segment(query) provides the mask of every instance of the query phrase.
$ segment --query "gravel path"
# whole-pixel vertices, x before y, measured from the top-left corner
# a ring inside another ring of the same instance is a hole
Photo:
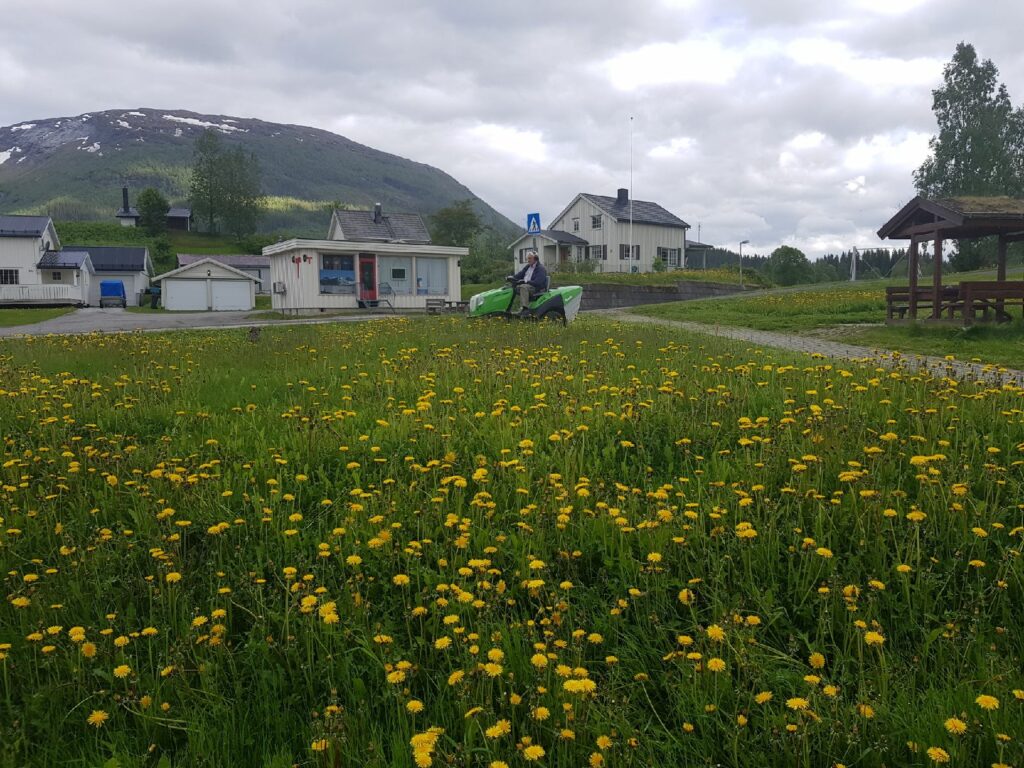
[[[984,365],[961,361],[952,361],[939,357],[896,352],[891,350],[877,349],[818,338],[728,326],[714,325],[642,316],[617,311],[608,313],[609,317],[625,322],[653,324],[706,335],[718,336],[751,343],[758,346],[773,347],[823,357],[875,362],[885,367],[917,370],[926,369],[934,374],[964,381],[983,382],[990,385],[1006,385],[1024,388],[1024,371],[989,365]]]

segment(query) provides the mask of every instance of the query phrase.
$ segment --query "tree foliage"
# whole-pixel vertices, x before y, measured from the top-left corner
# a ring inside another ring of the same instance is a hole
[[[797,248],[790,246],[780,246],[769,256],[767,265],[770,278],[773,282],[784,286],[807,282],[811,282],[813,278],[812,268],[805,254]]]
[[[190,199],[194,215],[208,232],[217,232],[221,227],[238,239],[254,233],[264,212],[266,203],[262,190],[261,174],[258,159],[238,145],[230,150],[225,148],[219,134],[207,129],[195,142],[193,163],[191,172]]]
[[[998,82],[998,70],[991,60],[980,60],[972,45],[961,42],[944,70],[943,84],[933,92],[933,106],[939,133],[930,140],[931,154],[914,174],[915,187],[920,194],[930,197],[1024,195],[1024,108],[1014,109],[1005,85]],[[967,271],[994,264],[997,247],[992,237],[979,240],[958,242],[949,260],[953,271]]]
[[[452,204],[438,211],[430,217],[430,227],[431,237],[434,244],[441,245],[464,247],[471,247],[475,237],[483,230],[483,225],[470,200],[466,199]]]
[[[222,221],[226,231],[238,239],[256,232],[265,204],[265,199],[261,189],[260,168],[255,154],[246,152],[239,146],[223,154],[221,161],[223,180],[223,204]]]
[[[143,190],[139,195],[136,203],[139,216],[139,226],[148,234],[155,237],[166,231],[167,225],[167,215],[170,209],[167,199],[155,188],[150,187]]]
[[[998,70],[990,60],[979,60],[973,45],[961,42],[944,70],[943,84],[933,91],[933,109],[938,125],[938,134],[930,140],[931,154],[914,174],[914,181],[919,194],[930,196],[985,195],[1012,195],[1024,192],[1024,177],[1021,172],[1024,155],[1024,111],[1014,110],[1005,85],[998,83]]]

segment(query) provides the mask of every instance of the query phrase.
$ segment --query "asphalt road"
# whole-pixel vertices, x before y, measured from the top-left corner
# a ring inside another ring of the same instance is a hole
[[[192,312],[163,312],[141,313],[128,312],[120,308],[84,308],[40,323],[0,328],[0,337],[13,337],[30,335],[67,334],[81,334],[97,332],[111,333],[133,331],[149,331],[197,329],[213,329],[275,325],[316,324],[330,322],[356,322],[375,318],[383,315],[338,315],[322,318],[314,317],[298,320],[277,320],[251,319],[252,311]]]

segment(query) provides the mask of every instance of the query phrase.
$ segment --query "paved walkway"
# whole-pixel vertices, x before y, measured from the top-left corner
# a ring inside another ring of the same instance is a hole
[[[626,322],[654,324],[702,334],[722,337],[748,342],[757,346],[772,347],[824,357],[875,362],[885,367],[918,370],[926,369],[934,374],[966,381],[978,381],[990,384],[1024,387],[1024,371],[961,361],[952,361],[939,357],[877,349],[812,337],[734,327],[650,317],[617,311],[607,313],[612,318]]]
[[[160,312],[144,313],[128,312],[120,308],[84,308],[40,323],[0,328],[0,337],[56,334],[60,335],[99,332],[112,333],[133,331],[202,330],[251,327],[256,326],[317,324],[337,322],[356,322],[385,316],[380,314],[352,315],[335,315],[292,320],[253,318],[253,311],[194,312]]]

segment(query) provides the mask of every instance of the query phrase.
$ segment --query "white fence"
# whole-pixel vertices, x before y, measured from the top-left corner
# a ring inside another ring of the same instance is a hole
[[[77,286],[39,284],[41,285],[0,285],[0,304],[78,304],[84,301],[81,293],[81,289]]]

